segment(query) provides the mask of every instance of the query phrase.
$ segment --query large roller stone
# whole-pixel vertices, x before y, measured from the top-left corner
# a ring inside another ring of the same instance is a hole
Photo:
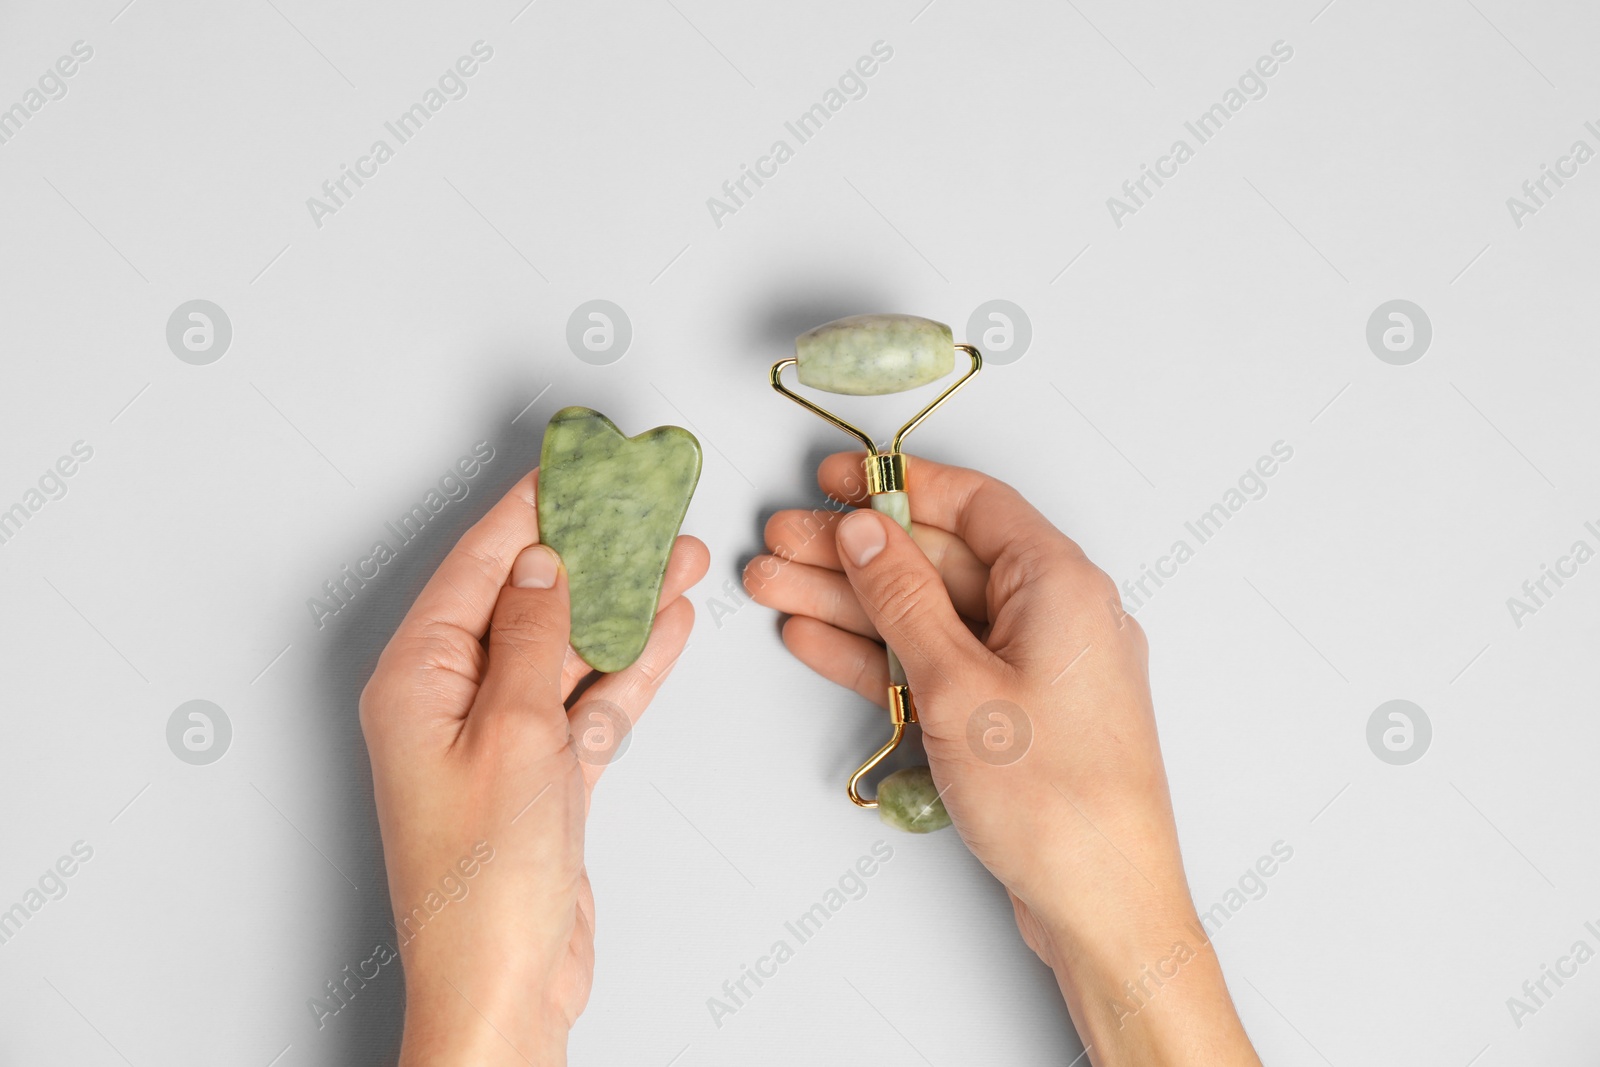
[[[879,395],[906,391],[935,381],[951,372],[954,365],[953,333],[948,325],[911,315],[871,314],[848,317],[814,328],[796,339],[797,371],[801,384],[832,393],[854,395]]]

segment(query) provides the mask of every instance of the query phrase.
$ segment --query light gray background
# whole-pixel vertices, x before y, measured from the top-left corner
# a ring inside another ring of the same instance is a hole
[[[455,535],[532,463],[544,419],[568,402],[601,407],[629,432],[676,421],[707,444],[705,473],[687,524],[715,553],[690,651],[596,798],[588,849],[599,909],[599,976],[572,1045],[574,1063],[1068,1063],[1080,1050],[1047,974],[1017,938],[1003,895],[949,835],[892,838],[893,862],[738,1015],[715,1028],[704,1002],[887,832],[842,798],[843,774],[883,733],[880,718],[796,666],[761,607],[710,618],[774,506],[820,503],[810,466],[843,439],[771,393],[764,372],[801,328],[850,312],[910,310],[964,326],[982,301],[1011,299],[1032,319],[1031,351],[991,370],[914,440],[922,453],[990,470],[1018,485],[1119,581],[1135,578],[1279,439],[1294,459],[1140,611],[1192,889],[1205,909],[1280,839],[1295,855],[1216,938],[1243,1018],[1269,1064],[1580,1064],[1600,1036],[1600,963],[1589,963],[1518,1029],[1505,1004],[1595,921],[1596,562],[1518,629],[1505,602],[1600,518],[1593,426],[1598,160],[1517,228],[1505,202],[1600,118],[1592,6],[1483,0],[1210,4],[823,2],[779,6],[693,0],[320,5],[297,0],[99,0],[0,6],[0,104],[9,105],[79,39],[95,56],[0,152],[1,507],[15,502],[79,439],[95,456],[0,552],[6,691],[0,907],[11,905],[78,839],[95,855],[0,953],[0,1063],[367,1065],[393,1054],[401,976],[393,966],[319,1033],[305,1001],[392,934],[355,697],[394,622]],[[321,632],[304,603],[480,439],[497,453],[473,491]],[[339,214],[314,227],[305,203],[479,39],[494,58]],[[716,227],[704,203],[881,39],[894,57],[743,209]],[[1105,204],[1280,39],[1295,50],[1268,86],[1120,229]],[[625,307],[635,339],[619,363],[591,367],[566,349],[568,314],[595,297]],[[1367,316],[1396,297],[1426,309],[1435,339],[1419,363],[1391,367],[1367,350]],[[196,697],[225,708],[235,736],[219,763],[190,767],[166,748],[167,716]],[[192,367],[166,348],[168,314],[194,297],[225,308],[235,337],[219,363]],[[1371,710],[1397,697],[1425,708],[1435,736],[1419,763],[1380,763],[1364,740]]]

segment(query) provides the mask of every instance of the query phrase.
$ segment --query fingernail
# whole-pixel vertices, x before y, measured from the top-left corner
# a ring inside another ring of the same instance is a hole
[[[511,574],[511,583],[514,587],[528,589],[550,589],[555,583],[559,567],[558,558],[554,552],[542,545],[533,545],[523,550],[514,562]]]
[[[857,512],[844,519],[840,525],[837,537],[840,548],[857,567],[864,567],[886,547],[886,536],[881,522],[865,513]]]

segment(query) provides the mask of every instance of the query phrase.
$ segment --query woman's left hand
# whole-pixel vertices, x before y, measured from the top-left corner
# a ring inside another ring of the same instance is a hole
[[[569,649],[569,582],[556,554],[538,543],[536,470],[518,483],[455,545],[392,637],[361,697],[360,716],[371,759],[389,886],[406,978],[407,1005],[401,1064],[563,1064],[568,1030],[587,1002],[593,971],[593,896],[584,865],[584,828],[593,786],[624,735],[650,702],[687,642],[695,611],[682,594],[707,573],[709,551],[696,537],[680,536],[671,554],[653,632],[642,656],[627,669],[597,679],[569,711],[565,703],[590,669]]]

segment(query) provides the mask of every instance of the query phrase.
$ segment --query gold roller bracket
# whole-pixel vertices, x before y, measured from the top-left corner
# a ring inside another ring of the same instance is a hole
[[[864,475],[872,507],[896,520],[909,534],[911,526],[904,439],[982,369],[982,355],[972,344],[955,344],[948,325],[908,315],[863,315],[831,322],[798,337],[795,356],[774,362],[769,375],[772,386],[779,393],[859,441],[865,450]],[[970,368],[900,427],[887,450],[880,450],[868,433],[784,384],[784,370],[795,366],[800,384],[828,392],[852,395],[878,395],[900,392],[932,383],[953,373],[957,351],[969,358]],[[861,808],[878,809],[880,793],[869,799],[861,791],[862,780],[902,745],[908,725],[917,723],[915,703],[902,666],[893,648],[885,646],[890,680],[887,696],[891,732],[888,740],[847,778],[847,796]],[[936,793],[927,803],[906,818],[913,821],[937,807],[937,822],[924,826],[900,825],[921,832],[949,824]],[[923,768],[924,791],[932,789],[931,782]],[[899,825],[885,812],[879,812],[890,825]]]

